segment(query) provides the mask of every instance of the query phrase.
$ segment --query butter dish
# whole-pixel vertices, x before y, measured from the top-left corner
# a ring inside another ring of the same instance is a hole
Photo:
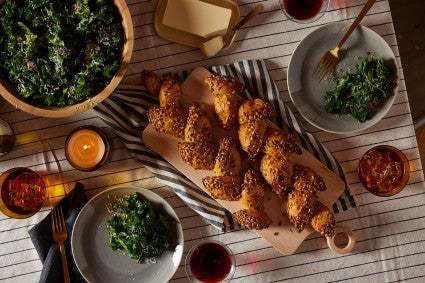
[[[195,47],[199,47],[205,42],[217,36],[224,36],[234,26],[238,23],[240,15],[239,9],[236,3],[230,0],[158,0],[154,22],[155,29],[158,34],[165,39],[185,45]],[[222,49],[228,48],[233,41],[234,35],[233,38],[224,44]],[[203,52],[205,56],[211,56],[211,54],[207,54]]]

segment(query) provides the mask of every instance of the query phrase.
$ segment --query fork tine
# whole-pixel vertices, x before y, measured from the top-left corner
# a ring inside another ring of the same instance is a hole
[[[62,231],[66,230],[66,226],[64,217],[63,212],[63,211],[62,207],[59,207],[59,211],[60,227],[61,231]]]
[[[334,60],[325,56],[327,56],[326,54],[319,63],[318,67],[317,68],[317,72],[314,73],[313,78],[319,82],[321,82],[324,78],[330,71],[334,65]]]
[[[323,67],[321,71],[318,75],[318,81],[322,81],[326,75],[328,73],[331,66],[332,65],[328,62],[330,61],[326,61],[325,63],[324,61]]]
[[[314,70],[313,78],[319,82],[323,79],[324,75],[325,72],[326,74],[326,60],[323,59],[325,58],[322,58],[317,66],[315,72]]]
[[[54,231],[57,231],[56,226],[57,228],[56,221],[56,208],[53,208],[51,212],[51,217],[52,227]]]
[[[321,60],[316,67],[316,68],[313,74],[313,79],[318,80],[319,80],[320,76],[318,75],[321,74],[322,71],[324,67],[323,66],[322,60]]]
[[[52,226],[54,230],[54,231],[58,232],[64,230],[64,219],[63,214],[62,207],[56,207],[52,209]]]

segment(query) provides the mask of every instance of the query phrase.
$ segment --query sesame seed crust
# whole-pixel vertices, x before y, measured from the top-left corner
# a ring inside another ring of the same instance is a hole
[[[240,105],[238,109],[238,120],[239,124],[244,124],[244,123],[256,121],[265,119],[266,120],[271,118],[275,115],[275,111],[273,107],[267,102],[261,99],[245,99]]]
[[[232,215],[235,221],[241,225],[251,230],[260,230],[270,227],[268,226],[272,224],[272,221],[268,214],[263,210],[252,210],[245,209],[234,212]]]
[[[235,144],[229,137],[225,137],[219,140],[219,148],[218,153],[215,159],[215,163],[213,171],[217,176],[240,175],[242,168],[242,163],[240,154]]]
[[[202,181],[204,186],[209,193],[216,199],[231,201],[235,201],[240,199],[241,195],[241,184],[242,182],[240,176],[206,176]]]
[[[275,192],[278,197],[282,198],[288,190],[290,186],[292,181],[293,169],[293,163],[289,157],[277,156],[266,154],[262,156],[260,163],[260,170],[263,176],[266,181],[270,186],[273,192]]]
[[[303,153],[302,152],[295,139],[294,135],[287,131],[279,130],[281,129],[276,129],[269,127],[266,132],[264,139],[264,145],[262,151],[267,154],[274,155],[288,155],[295,154],[299,155]]]
[[[298,232],[301,232],[310,221],[314,214],[315,210],[315,203],[316,197],[313,193],[298,191],[300,190],[293,190],[288,194],[287,205],[288,207],[287,212],[288,218],[291,224],[295,227]]]
[[[156,131],[172,135],[179,138],[183,138],[184,136],[185,121],[186,119],[185,115],[182,110],[183,109],[177,108],[166,108],[155,106],[153,106],[148,109],[147,114],[149,122],[153,125]]]
[[[249,122],[239,125],[238,134],[239,140],[241,147],[247,154],[251,158],[255,158],[260,151],[262,147],[264,139],[265,134],[267,129],[267,124],[266,120],[259,120],[255,121]]]
[[[317,200],[315,203],[315,212],[311,220],[311,224],[312,228],[318,232],[323,236],[327,237],[331,237],[335,235],[335,227],[336,223],[334,214],[331,212],[329,208]]]
[[[208,116],[205,111],[201,106],[201,105],[197,103],[193,103],[189,108],[187,120],[186,125],[184,132],[184,137],[185,141],[192,142],[207,142],[211,143],[213,140],[213,129],[212,124]]]
[[[262,210],[264,209],[264,205],[266,185],[265,184],[255,170],[249,169],[244,176],[242,187],[242,195],[240,201],[247,209]]]
[[[224,129],[230,129],[236,123],[237,119],[238,104],[237,95],[243,91],[245,87],[243,83],[232,77],[214,74],[209,76],[204,79],[204,82],[209,88],[214,97],[214,108],[217,116],[221,124]]]
[[[305,190],[309,191],[313,193],[324,191],[328,188],[327,187],[322,177],[315,172],[309,167],[298,164],[294,164],[293,183],[293,188],[299,190]]]
[[[196,142],[178,142],[178,149],[180,156],[184,162],[190,166],[195,169],[212,170],[214,166],[215,157],[217,154],[218,149],[216,145],[210,143]]]
[[[182,101],[183,94],[181,84],[176,77],[171,74],[166,74],[163,78],[161,86],[159,93],[159,99],[160,107],[173,108],[183,108],[183,99]]]

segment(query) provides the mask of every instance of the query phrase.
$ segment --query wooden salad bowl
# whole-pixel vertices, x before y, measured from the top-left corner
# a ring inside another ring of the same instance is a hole
[[[120,67],[107,86],[102,90],[88,99],[76,104],[63,107],[50,107],[41,105],[33,102],[29,99],[26,99],[19,95],[14,87],[6,80],[0,77],[0,95],[15,107],[30,114],[43,117],[55,118],[71,116],[88,110],[94,107],[100,103],[110,95],[120,83],[126,72],[132,55],[134,40],[134,36],[133,25],[131,15],[125,0],[113,0],[114,3],[121,17],[124,34],[124,42],[120,62]],[[5,1],[0,0],[0,4]]]

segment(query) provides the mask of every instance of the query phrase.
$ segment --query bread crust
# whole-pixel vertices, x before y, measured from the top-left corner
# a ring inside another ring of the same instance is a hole
[[[189,108],[187,120],[186,125],[184,131],[184,140],[190,142],[204,142],[213,143],[213,129],[211,121],[208,116],[205,110],[201,106],[201,105],[197,103],[193,103]]]
[[[242,209],[244,210],[239,210],[235,212],[232,214],[235,221],[248,229],[253,230],[260,230],[270,227],[268,226],[272,224],[272,221],[268,214],[263,210],[256,210]]]
[[[224,129],[228,129],[232,128],[235,124],[237,120],[238,102],[238,96],[244,89],[244,84],[232,77],[228,76],[223,76],[215,74],[209,76],[204,79],[204,82],[209,88],[214,97],[214,106],[215,112],[221,124]]]
[[[190,166],[195,169],[208,170],[212,170],[214,166],[215,157],[217,153],[218,149],[215,144],[199,142],[186,142],[178,142],[178,149],[180,156],[184,162]]]
[[[239,124],[261,120],[266,120],[271,118],[275,115],[275,111],[273,107],[267,102],[262,99],[247,99],[243,101],[240,105],[238,109],[238,120]]]
[[[242,182],[240,176],[206,176],[202,181],[204,186],[209,193],[216,199],[231,201],[235,201],[240,199],[241,195],[241,191],[242,189],[241,184]]]
[[[184,112],[179,108],[164,108],[156,106],[151,106],[147,112],[147,116],[149,121],[153,126],[157,132],[165,133],[183,139],[184,137],[184,132],[186,117]]]
[[[241,174],[242,168],[242,163],[240,154],[237,148],[235,143],[228,137],[223,137],[225,138],[220,139],[218,153],[215,159],[215,163],[213,171],[218,176],[236,176]]]
[[[279,198],[283,198],[289,189],[292,182],[293,168],[293,163],[289,157],[275,156],[266,154],[262,156],[260,163],[260,170],[263,176],[266,181],[270,186],[272,190]]]

